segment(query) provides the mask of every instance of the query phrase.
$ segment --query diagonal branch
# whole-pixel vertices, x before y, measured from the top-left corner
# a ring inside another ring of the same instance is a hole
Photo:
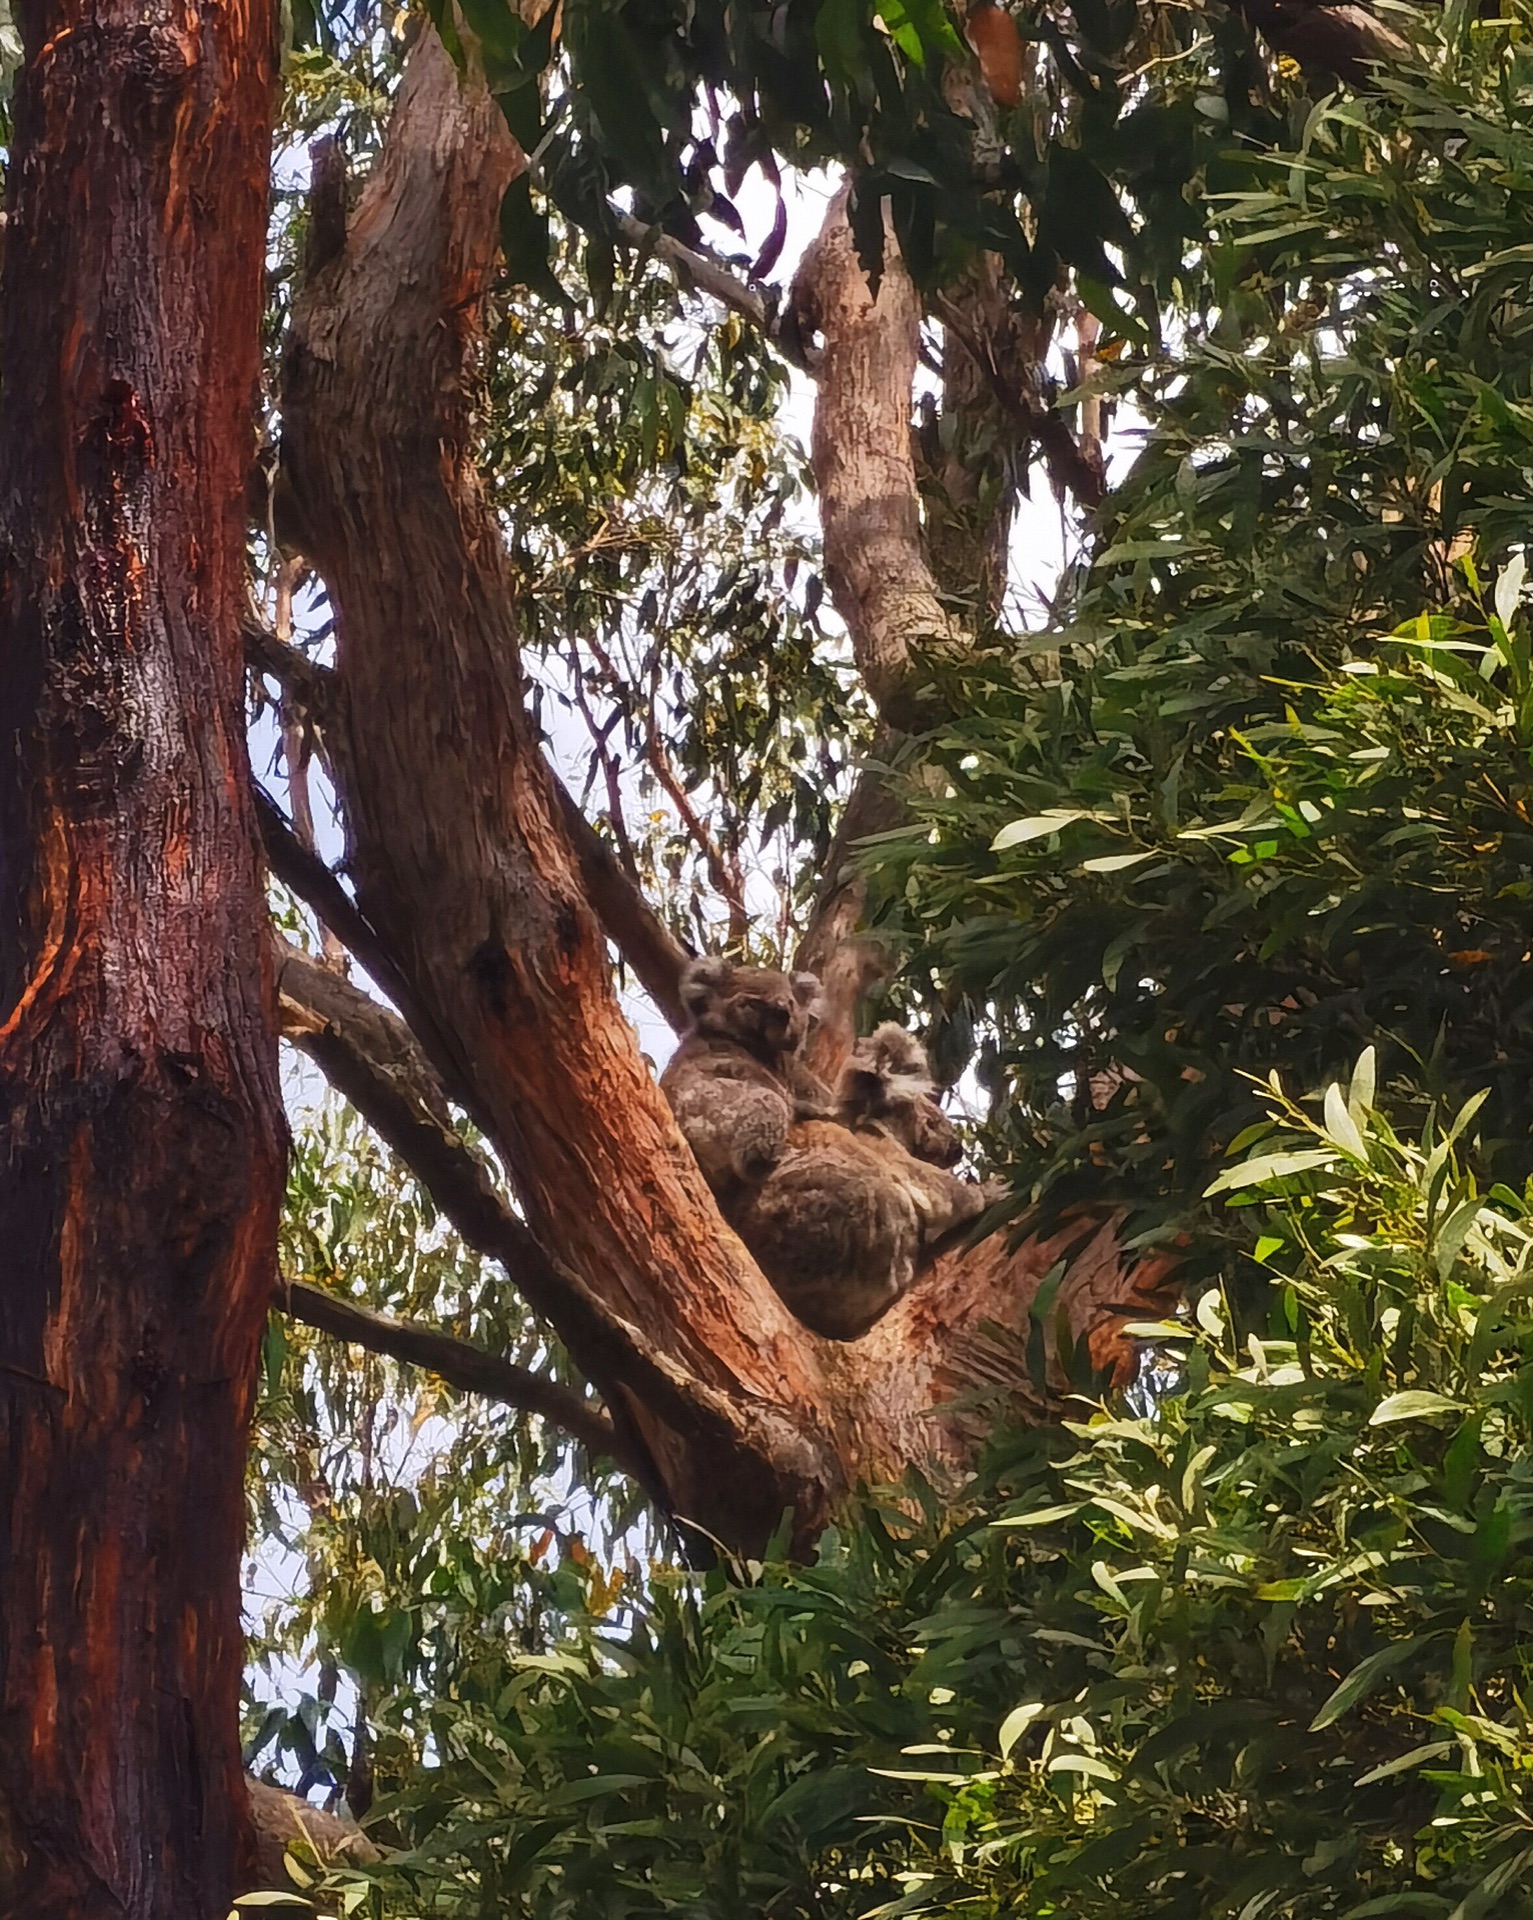
[[[503,191],[524,164],[482,82],[465,86],[430,28],[415,43],[381,155],[338,254],[312,277],[295,303],[283,372],[283,462],[303,540],[331,595],[345,696],[331,755],[348,825],[348,860],[361,912],[387,945],[431,1021],[406,1014],[447,1085],[467,1084],[523,1209],[550,1284],[535,1300],[614,1413],[640,1426],[672,1510],[738,1538],[771,1532],[788,1505],[807,1536],[845,1486],[820,1359],[727,1227],[640,1052],[612,988],[606,941],[529,713],[504,535],[472,467],[479,306],[494,264]]]
[[[433,1372],[457,1389],[496,1399],[519,1410],[541,1416],[583,1443],[591,1453],[613,1459],[620,1466],[632,1470],[637,1464],[606,1414],[571,1388],[442,1331],[389,1316],[349,1301],[326,1289],[304,1281],[284,1280],[278,1282],[277,1302],[287,1315],[347,1342]]]
[[[269,675],[306,711],[321,721],[327,716],[335,698],[336,677],[332,670],[281,638],[252,606],[247,606],[240,623],[246,665],[257,673]]]
[[[326,863],[316,853],[304,847],[273,800],[258,783],[253,783],[256,812],[264,850],[272,873],[310,907],[322,923],[334,932],[388,997],[408,1014],[413,1001],[408,985],[383,940]]]
[[[308,1054],[420,1181],[439,1211],[472,1250],[499,1263],[536,1312],[574,1336],[568,1343],[600,1364],[604,1378],[629,1389],[704,1442],[725,1440],[737,1420],[724,1397],[662,1353],[631,1320],[614,1312],[579,1278],[555,1261],[501,1197],[487,1162],[451,1127],[440,1079],[409,1028],[389,1009],[286,942],[279,942],[275,966],[282,1031]],[[655,1474],[623,1405],[616,1409],[622,1461],[655,1493]]]
[[[589,901],[607,934],[668,1023],[679,1033],[689,1022],[679,993],[680,976],[689,956],[644,897],[557,775],[553,775],[556,792],[580,867]]]

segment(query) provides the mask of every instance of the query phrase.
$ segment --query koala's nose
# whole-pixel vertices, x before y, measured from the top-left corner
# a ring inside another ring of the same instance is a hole
[[[779,1034],[787,1032],[791,1018],[791,1009],[783,1003],[774,1001],[758,1000],[755,1004],[757,1016],[764,1030]]]

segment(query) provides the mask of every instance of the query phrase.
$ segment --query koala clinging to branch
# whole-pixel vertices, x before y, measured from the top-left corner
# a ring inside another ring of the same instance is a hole
[[[912,1037],[890,1022],[856,1046],[838,1088],[840,1123],[809,1119],[793,1125],[781,1156],[766,1177],[726,1208],[726,1215],[795,1317],[825,1337],[852,1341],[868,1331],[909,1289],[918,1275],[998,1198],[1002,1189],[965,1182],[946,1170],[961,1154],[955,1133],[937,1105],[924,1052]]]
[[[819,995],[819,981],[810,973],[788,975],[768,969],[740,966],[719,959],[692,960],[683,973],[680,991],[693,1023],[661,1076],[660,1085],[709,1184],[722,1201],[767,1175],[782,1153],[793,1121],[835,1111],[830,1093],[798,1056]]]
[[[895,1022],[884,1022],[868,1037],[857,1042],[838,1085],[838,1117],[853,1130],[894,1140],[918,1160],[949,1169],[961,1159],[963,1150],[955,1129],[937,1102],[927,1052],[918,1040]]]

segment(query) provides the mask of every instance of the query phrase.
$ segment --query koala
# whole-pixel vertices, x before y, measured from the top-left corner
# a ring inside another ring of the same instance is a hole
[[[692,960],[683,973],[680,992],[693,1021],[662,1075],[660,1085],[708,1183],[721,1201],[765,1177],[781,1156],[793,1123],[834,1115],[835,1098],[798,1056],[819,997],[819,981],[810,973],[788,975],[768,969],[738,966],[719,959]]]
[[[800,1321],[827,1338],[850,1341],[862,1336],[907,1292],[917,1277],[1001,1195],[998,1187],[965,1182],[947,1170],[961,1155],[957,1138],[935,1100],[924,1050],[897,1026],[885,1025],[856,1047],[839,1085],[838,1121],[801,1120],[790,1129],[780,1158],[765,1177],[736,1197],[725,1213],[778,1293]]]
[[[955,1129],[937,1103],[926,1052],[919,1041],[895,1022],[884,1022],[871,1035],[857,1042],[839,1083],[837,1117],[852,1130],[895,1140],[915,1158],[946,1169],[955,1166],[964,1151]]]

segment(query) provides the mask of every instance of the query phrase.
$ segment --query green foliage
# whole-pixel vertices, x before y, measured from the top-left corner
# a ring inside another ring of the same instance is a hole
[[[1276,127],[1248,35],[1232,18],[1206,33],[1180,8],[1091,1],[1057,11],[1017,9],[1032,82],[1024,106],[994,116],[981,88],[979,113],[961,99],[971,59],[959,32],[960,11],[937,0],[813,0],[727,5],[717,0],[575,0],[531,27],[510,0],[477,0],[459,16],[441,4],[430,10],[452,47],[477,55],[524,149],[539,152],[542,190],[598,253],[610,257],[621,236],[612,196],[631,193],[635,210],[691,243],[704,216],[745,241],[735,195],[752,167],[778,187],[781,166],[858,168],[852,213],[859,247],[875,279],[883,261],[882,203],[889,203],[905,259],[920,282],[946,281],[980,250],[998,251],[1039,309],[1065,269],[1077,270],[1085,299],[1111,324],[1142,340],[1153,331],[1185,238],[1200,230],[1194,185],[1217,184],[1228,130],[1269,138]],[[532,210],[536,187],[513,187],[519,268],[529,284],[548,284],[552,262]],[[1150,59],[1177,108],[1142,101],[1133,76]],[[759,275],[775,264],[785,237],[785,215],[755,258],[740,255]],[[1218,111],[1199,115],[1192,103],[1201,93]]]
[[[564,753],[573,737],[585,762],[584,791],[595,796],[621,857],[684,936],[704,946],[717,940],[718,877],[673,808],[678,787],[705,817],[727,870],[764,867],[785,906],[808,887],[822,864],[854,748],[868,730],[868,712],[843,646],[831,642],[819,617],[824,597],[802,455],[776,424],[785,378],[765,343],[734,320],[692,315],[678,347],[673,282],[652,266],[606,290],[600,312],[563,314],[517,291],[500,302],[491,341],[485,467],[512,541],[529,665],[541,662],[537,692],[545,724]],[[782,929],[771,930],[765,951],[782,958]]]
[[[871,849],[890,924],[993,1031],[983,1061],[1002,1142],[1020,1157],[1025,1179],[1059,1205],[1105,1183],[1166,1219],[1193,1215],[1207,1164],[1253,1116],[1245,1074],[1278,1065],[1310,1087],[1375,1041],[1388,1078],[1455,1099],[1488,1087],[1490,1150],[1511,1179],[1527,1171],[1533,1056],[1526,957],[1533,851],[1526,814],[1533,718],[1518,557],[1533,478],[1533,320],[1524,291],[1533,202],[1510,154],[1528,141],[1533,55],[1487,32],[1428,89],[1392,81],[1389,100],[1317,107],[1295,152],[1248,156],[1243,194],[1221,209],[1183,341],[1135,391],[1150,424],[1143,454],[1109,504],[1099,546],[1060,626],[951,676],[952,721],[927,745],[944,778],[912,783],[915,825]]]
[[[265,1768],[285,1761],[313,1784],[342,1786],[352,1767],[356,1699],[335,1708],[340,1672],[363,1703],[387,1690],[394,1717],[373,1723],[373,1766],[381,1780],[420,1759],[406,1694],[446,1686],[481,1642],[535,1648],[560,1640],[565,1613],[584,1610],[587,1597],[585,1533],[626,1535],[641,1548],[647,1531],[630,1489],[583,1466],[577,1484],[564,1438],[512,1410],[455,1391],[433,1377],[318,1335],[293,1318],[274,1317],[268,1333],[252,1460],[252,1532],[259,1544],[248,1585],[254,1674],[246,1721],[247,1756]],[[568,1375],[567,1362],[494,1266],[466,1253],[421,1192],[345,1106],[331,1099],[307,1114],[295,1137],[281,1251],[282,1272],[403,1318],[416,1319],[554,1377]]]
[[[409,1848],[383,1879],[386,1912],[441,1915],[871,1915],[1202,1916],[1525,1915],[1533,1912],[1533,1730],[1528,1715],[1533,1516],[1527,1449],[1533,1406],[1533,1201],[1503,1188],[1484,1194],[1464,1158],[1471,1114],[1404,1141],[1373,1107],[1370,1060],[1313,1117],[1275,1092],[1254,1154],[1221,1181],[1256,1215],[1270,1288],[1269,1333],[1238,1338],[1216,1294],[1171,1338],[1182,1354],[1177,1392],[1145,1411],[1098,1409],[1051,1444],[1034,1434],[1001,1442],[986,1473],[954,1502],[918,1484],[865,1501],[807,1569],[777,1564],[653,1580],[631,1627],[589,1618],[567,1644],[465,1668],[428,1708],[434,1760],[379,1812]]]

